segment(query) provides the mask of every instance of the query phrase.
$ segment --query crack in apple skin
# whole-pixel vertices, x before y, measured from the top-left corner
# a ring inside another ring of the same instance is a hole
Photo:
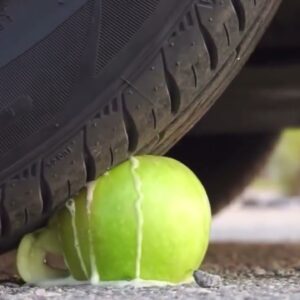
[[[76,251],[78,259],[79,259],[80,265],[83,272],[87,279],[89,277],[87,269],[84,262],[81,250],[80,245],[76,223],[76,208],[75,204],[74,199],[71,199],[66,202],[65,206],[69,212],[71,217],[71,222],[72,230],[74,238],[74,247]]]
[[[141,267],[142,253],[143,235],[143,231],[144,219],[142,207],[143,202],[142,183],[142,182],[137,172],[138,169],[140,165],[139,159],[135,157],[131,157],[130,159],[131,167],[131,173],[133,180],[134,186],[137,194],[137,198],[135,202],[136,215],[137,219],[137,239],[136,262],[136,267],[135,274],[136,280],[142,279],[141,278]]]
[[[94,181],[87,184],[87,205],[86,207],[89,225],[88,235],[89,239],[90,249],[90,262],[91,270],[90,283],[93,285],[97,285],[101,282],[101,277],[97,268],[96,264],[96,260],[95,253],[93,245],[94,245],[92,236],[91,227],[91,206],[94,199],[94,193],[96,186],[96,181]]]

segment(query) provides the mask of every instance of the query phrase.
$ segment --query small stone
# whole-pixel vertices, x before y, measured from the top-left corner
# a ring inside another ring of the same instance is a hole
[[[208,272],[199,271],[195,271],[194,274],[194,278],[196,282],[200,287],[205,288],[210,288],[219,287],[222,283],[222,279],[220,276],[207,273]]]
[[[267,275],[267,271],[264,269],[258,266],[254,268],[253,271],[254,275],[257,276],[263,276]]]
[[[42,298],[54,297],[58,297],[60,295],[59,293],[50,291],[42,288],[39,288],[35,290],[35,295]]]
[[[4,282],[6,283],[1,283],[2,286],[13,289],[14,288],[20,288],[20,284],[15,283],[11,282]]]
[[[274,272],[276,276],[281,277],[289,277],[295,275],[295,271],[291,269],[276,269],[278,270],[274,270],[276,271]]]
[[[295,267],[294,266],[294,270],[297,272],[300,272],[300,265]]]
[[[46,292],[45,289],[39,288],[37,290],[36,288],[35,294],[38,296],[45,296]]]

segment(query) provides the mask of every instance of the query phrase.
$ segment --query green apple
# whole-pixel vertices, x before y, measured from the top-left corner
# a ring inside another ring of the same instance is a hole
[[[80,281],[89,280],[94,284],[104,281],[129,281],[133,280],[160,281],[172,283],[179,283],[184,282],[192,278],[193,271],[199,267],[203,259],[207,249],[209,238],[211,215],[209,203],[205,190],[195,175],[184,165],[170,158],[151,156],[134,157],[114,168],[91,184],[74,199],[67,202],[66,207],[57,214],[51,221],[51,227],[57,234],[57,238],[61,244],[66,263],[73,278]]]

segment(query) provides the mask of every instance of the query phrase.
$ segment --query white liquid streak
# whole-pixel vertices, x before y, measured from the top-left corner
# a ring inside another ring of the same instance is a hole
[[[80,264],[81,268],[83,271],[86,277],[88,278],[88,272],[86,267],[84,263],[83,257],[81,251],[77,230],[76,223],[76,218],[75,220],[76,214],[76,208],[75,203],[73,199],[70,199],[65,205],[69,212],[71,216],[71,222],[72,230],[74,238],[74,245]]]
[[[97,284],[98,286],[118,288],[131,287],[137,288],[152,287],[177,286],[175,285],[179,285],[186,284],[193,282],[193,278],[181,284],[176,284],[167,282],[136,279],[137,280],[127,281],[106,281],[98,282]],[[89,284],[91,282],[85,281],[78,281],[76,280],[72,277],[65,277],[67,278],[56,279],[40,282],[39,282],[34,285],[46,288],[48,287],[59,286],[77,286]]]
[[[90,218],[91,214],[91,205],[93,201],[94,193],[96,185],[96,180],[92,182],[88,183],[87,188],[87,214],[89,222],[89,226],[88,234],[89,238],[90,254],[90,260],[91,272],[90,283],[93,285],[98,285],[100,282],[100,275],[98,272],[96,264],[96,260],[95,253],[93,245],[94,245],[91,230]]]
[[[137,219],[137,243],[136,268],[135,275],[137,280],[140,281],[141,273],[142,248],[143,240],[143,229],[144,221],[142,207],[143,198],[142,189],[142,184],[139,176],[137,172],[137,170],[139,166],[139,161],[137,158],[131,157],[130,159],[132,167],[131,170],[134,182],[134,184],[137,194],[137,198],[135,204]]]

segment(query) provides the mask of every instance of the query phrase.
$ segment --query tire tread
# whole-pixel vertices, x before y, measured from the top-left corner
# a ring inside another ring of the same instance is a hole
[[[226,68],[232,69],[231,65],[240,60],[232,59],[240,56],[239,50],[247,35],[258,20],[264,28],[271,17],[260,18],[261,11],[267,7],[272,15],[278,6],[279,0],[262,0],[251,2],[247,0],[226,0],[220,1],[199,0],[192,1],[189,9],[178,23],[151,63],[132,82],[124,78],[124,88],[115,95],[107,105],[93,115],[72,139],[60,145],[52,155],[39,159],[1,184],[1,201],[0,208],[1,227],[0,252],[11,248],[23,234],[43,224],[53,211],[63,205],[66,199],[73,196],[87,183],[132,155],[151,152],[156,153],[163,153],[199,119],[212,103],[201,96],[222,72],[226,75]],[[246,60],[251,50],[249,50],[242,61]],[[177,133],[174,121],[180,129]],[[36,172],[30,172],[34,165]],[[194,100],[200,96],[199,100]]]

